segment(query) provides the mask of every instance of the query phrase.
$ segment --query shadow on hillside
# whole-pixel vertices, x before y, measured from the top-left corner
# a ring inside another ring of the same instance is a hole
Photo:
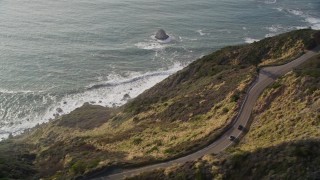
[[[119,110],[115,108],[110,108],[97,105],[84,104],[83,106],[76,109],[70,113],[61,117],[62,118],[56,121],[56,122],[58,126],[62,126],[72,128],[77,128],[86,130],[93,129],[100,126],[105,123],[115,115]]]
[[[269,77],[274,80],[276,80],[279,76],[279,75],[266,71],[262,69],[261,71],[260,69],[260,73],[265,75]]]
[[[29,153],[27,149],[34,148],[32,145],[28,144],[18,144],[14,143],[9,139],[10,140],[5,140],[1,142],[0,143],[0,179],[29,179],[37,173],[37,169],[33,166],[33,163],[36,157],[36,155],[32,153]]]
[[[237,151],[228,157],[221,167],[224,172],[225,179],[261,179],[265,178],[270,179],[276,179],[280,178],[291,179],[320,179],[320,142],[319,138],[314,140],[303,140],[295,142],[288,142],[279,145],[261,149],[259,148],[253,152]]]
[[[219,177],[219,179],[275,179],[320,179],[320,150],[319,152],[320,144],[320,140],[301,140],[303,141],[285,143],[271,147],[258,149],[253,152],[248,152],[239,150],[235,150],[229,154],[221,157],[217,156],[215,161],[211,162],[200,160],[186,163],[178,167],[170,168],[172,171],[166,171],[163,169],[159,169],[141,174],[127,179],[136,180],[145,180],[152,179],[156,180],[183,179],[215,179]]]

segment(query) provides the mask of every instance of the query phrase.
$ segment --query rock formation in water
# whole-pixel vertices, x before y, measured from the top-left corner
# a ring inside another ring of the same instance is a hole
[[[163,29],[159,29],[156,34],[155,38],[159,40],[165,40],[169,38],[169,37]]]

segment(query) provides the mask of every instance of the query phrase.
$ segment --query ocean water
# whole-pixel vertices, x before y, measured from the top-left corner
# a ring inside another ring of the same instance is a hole
[[[320,29],[320,0],[213,0],[165,0],[161,1],[151,0],[0,0],[0,139],[5,138],[11,133],[18,134],[39,123],[46,122],[57,114],[62,115],[71,111],[87,102],[104,106],[119,106],[125,103],[124,95],[128,94],[133,98],[175,72],[181,69],[197,58],[216,50],[224,46],[245,43],[251,43],[260,39],[292,30],[310,27],[314,29]],[[159,28],[164,28],[171,37],[171,41],[166,43],[157,41],[153,36]]]

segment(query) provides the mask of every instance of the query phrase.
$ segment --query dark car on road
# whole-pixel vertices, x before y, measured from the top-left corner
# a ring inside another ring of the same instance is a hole
[[[242,131],[243,129],[244,131],[244,127],[241,125],[239,125],[238,128],[238,130]]]
[[[232,141],[233,141],[237,138],[234,136],[229,136],[229,140]]]

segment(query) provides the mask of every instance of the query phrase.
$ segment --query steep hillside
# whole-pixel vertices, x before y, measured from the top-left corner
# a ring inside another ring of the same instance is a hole
[[[278,80],[263,93],[256,104],[253,116],[251,128],[239,144],[237,144],[226,152],[217,156],[208,155],[197,161],[166,169],[163,169],[145,173],[130,179],[172,179],[176,178],[189,179],[210,179],[214,178],[221,179],[320,179],[320,113],[320,56],[318,55],[301,66]]]
[[[86,104],[69,114],[33,129],[23,135],[0,143],[0,159],[7,164],[1,168],[0,177],[9,177],[13,178],[11,173],[13,169],[25,179],[32,176],[37,177],[64,179],[70,179],[104,168],[134,166],[161,161],[186,154],[205,146],[219,136],[235,117],[247,89],[257,74],[258,66],[281,64],[296,58],[306,50],[315,47],[319,40],[319,32],[312,30],[299,30],[263,40],[252,44],[227,47],[193,62],[189,66],[166,79],[120,108],[108,108]],[[250,151],[250,143],[241,147],[246,151]],[[257,108],[257,117],[264,116],[260,113],[266,112]],[[302,70],[298,72],[303,76],[308,72]],[[278,91],[278,87],[267,92]],[[261,105],[264,110],[269,105]]]

